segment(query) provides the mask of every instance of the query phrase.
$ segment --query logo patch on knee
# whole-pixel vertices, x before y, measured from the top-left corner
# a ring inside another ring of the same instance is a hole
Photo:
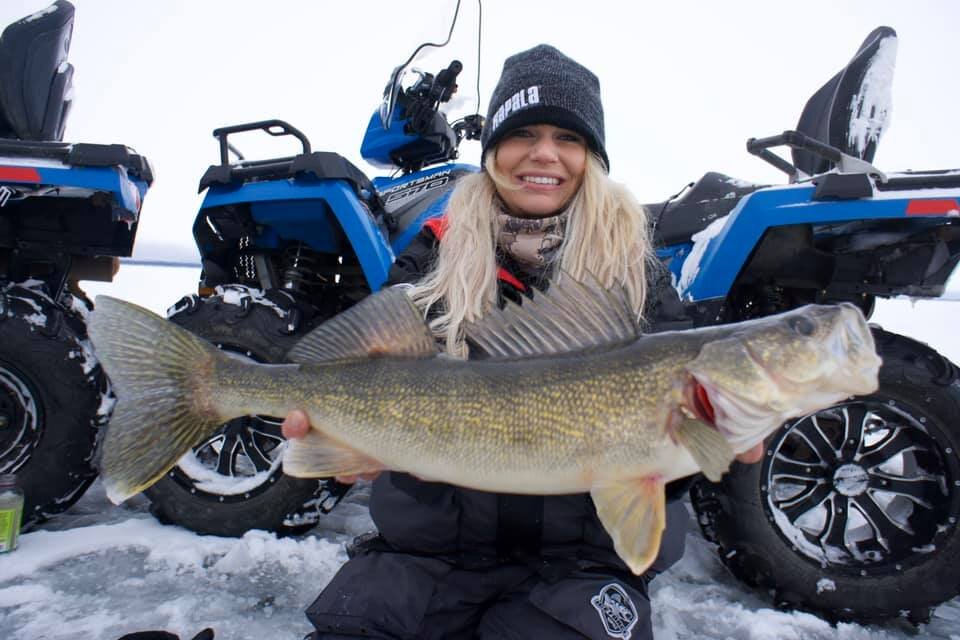
[[[599,593],[591,598],[591,604],[597,610],[607,634],[611,637],[623,640],[629,640],[638,618],[637,610],[632,600],[626,591],[618,583],[610,583],[602,588]]]

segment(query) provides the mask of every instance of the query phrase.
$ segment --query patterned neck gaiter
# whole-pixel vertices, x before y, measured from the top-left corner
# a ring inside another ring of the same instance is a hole
[[[498,214],[499,233],[498,244],[503,251],[521,263],[538,267],[545,266],[552,261],[563,239],[567,220],[567,211],[557,215],[544,218],[521,218],[502,212]]]

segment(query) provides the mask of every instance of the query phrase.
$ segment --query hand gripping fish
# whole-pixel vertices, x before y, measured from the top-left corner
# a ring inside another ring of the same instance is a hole
[[[620,557],[639,575],[656,557],[665,520],[664,483],[699,471],[717,481],[737,454],[751,449],[786,420],[822,409],[849,396],[875,391],[880,361],[864,317],[854,305],[808,306],[776,316],[710,328],[643,336],[623,292],[577,281],[565,274],[525,304],[497,309],[466,329],[473,349],[487,357],[467,362],[441,355],[420,313],[400,287],[376,293],[308,334],[289,353],[290,366],[241,362],[174,324],[132,304],[100,295],[88,329],[119,401],[101,445],[100,467],[109,498],[119,503],[156,482],[183,456],[229,419],[252,414],[283,416],[296,407],[306,411],[314,428],[305,438],[287,443],[283,471],[297,477],[328,477],[391,469],[480,490],[543,495],[589,492]]]

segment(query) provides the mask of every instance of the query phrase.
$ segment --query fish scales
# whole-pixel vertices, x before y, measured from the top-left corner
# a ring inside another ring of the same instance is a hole
[[[495,475],[526,466],[545,472],[555,469],[631,464],[664,445],[668,408],[663,399],[675,395],[685,359],[668,356],[672,352],[692,360],[699,340],[680,350],[675,341],[648,340],[603,352],[505,363],[498,361],[463,362],[449,359],[410,361],[380,359],[334,366],[249,367],[228,359],[213,376],[225,382],[211,394],[221,415],[266,414],[284,415],[292,407],[304,407],[313,422],[335,439],[349,440],[354,448],[388,465],[402,468],[431,459],[448,461],[448,465]],[[678,362],[670,369],[656,363]]]

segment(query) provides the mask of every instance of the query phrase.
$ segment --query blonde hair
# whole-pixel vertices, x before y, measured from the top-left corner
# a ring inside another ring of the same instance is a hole
[[[426,277],[412,288],[410,295],[426,316],[432,309],[436,315],[429,321],[432,332],[445,344],[447,353],[459,357],[468,356],[462,328],[465,322],[477,320],[498,302],[496,244],[498,233],[497,213],[502,210],[496,189],[516,189],[495,167],[495,148],[485,155],[485,171],[461,178],[451,196],[446,213],[446,227],[435,264]],[[647,296],[647,265],[654,257],[650,239],[647,213],[625,186],[610,180],[600,158],[588,151],[582,185],[568,206],[568,221],[563,239],[553,263],[580,281],[591,273],[604,287],[623,286],[639,319]]]

